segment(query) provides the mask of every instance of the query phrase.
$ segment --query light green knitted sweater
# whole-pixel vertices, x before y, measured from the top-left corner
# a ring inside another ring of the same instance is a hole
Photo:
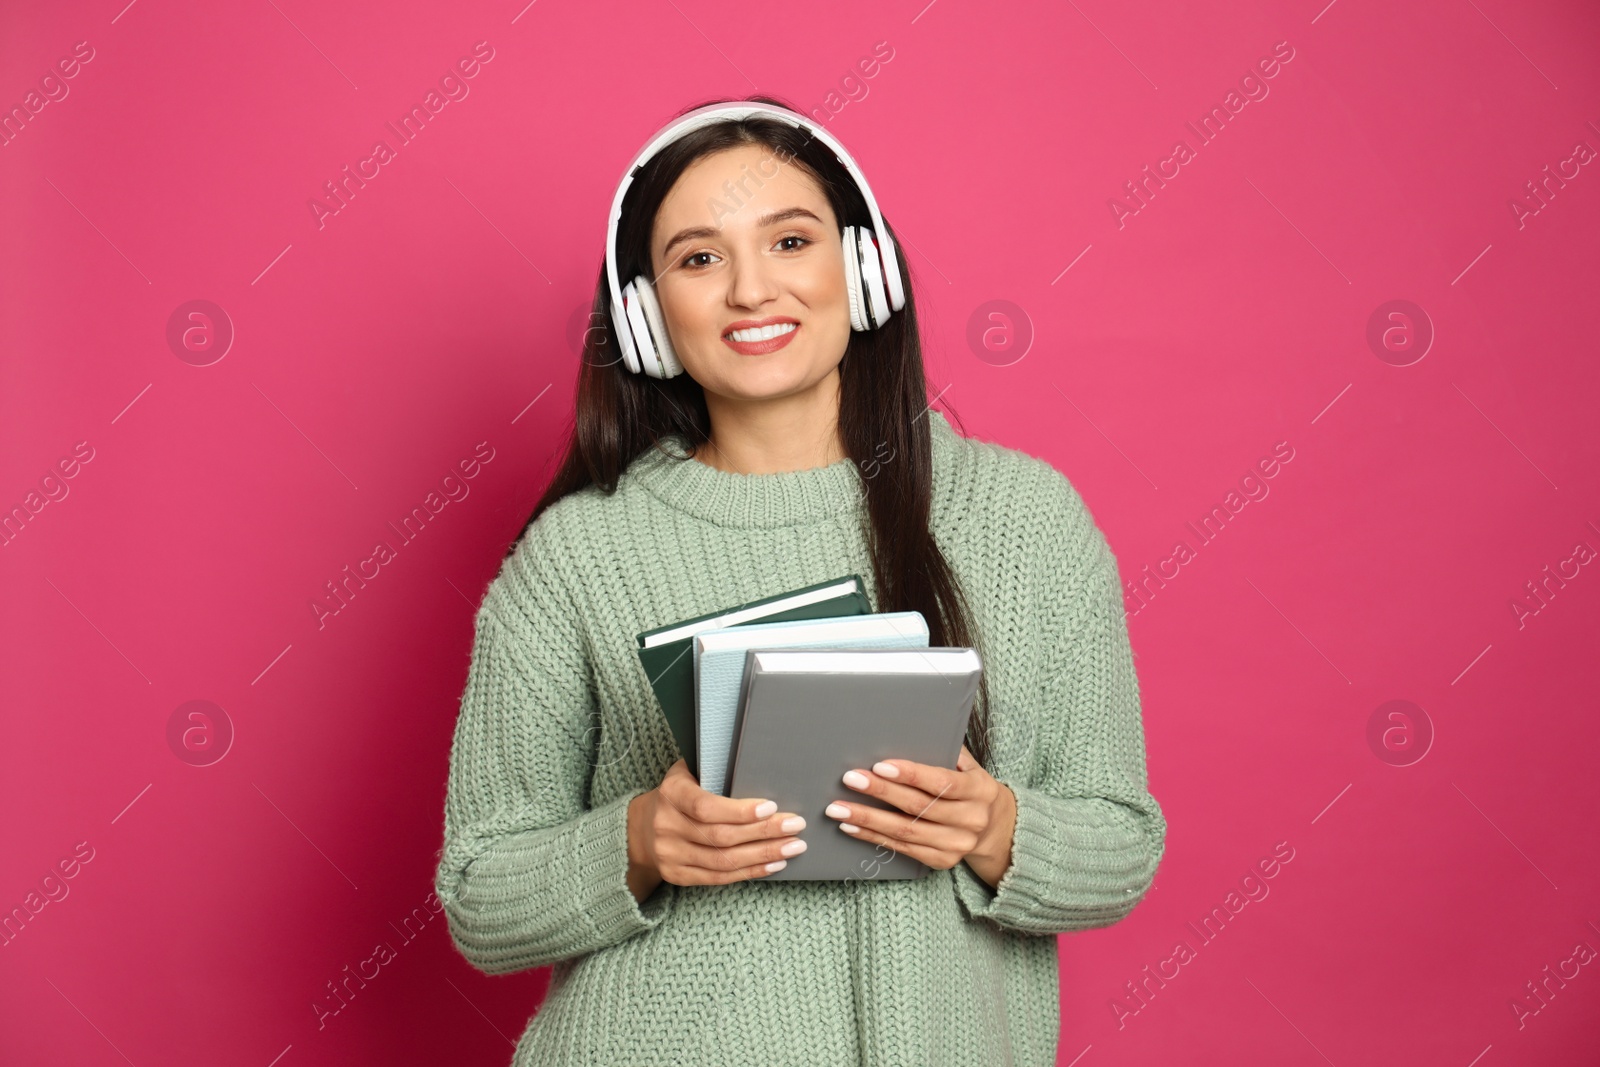
[[[517,1045],[515,1067],[679,1065],[699,1067],[981,1067],[1054,1065],[1059,1032],[1058,933],[1108,926],[1127,915],[1147,890],[1165,846],[1165,818],[1148,792],[1140,706],[1115,557],[1069,480],[1041,459],[957,434],[939,412],[930,411],[934,469],[933,529],[974,610],[992,702],[990,772],[1018,798],[1011,865],[995,890],[963,863],[913,880],[743,882],[719,886],[662,885],[640,906],[626,885],[628,801],[657,785],[680,755],[635,651],[637,632],[853,572],[870,580],[859,475],[851,460],[799,472],[743,476],[649,450],[627,467],[613,496],[591,486],[556,503],[534,523],[492,583],[475,618],[475,639],[452,749],[437,888],[456,948],[489,975],[554,964],[546,997]],[[800,837],[841,832],[833,819],[810,819]]]

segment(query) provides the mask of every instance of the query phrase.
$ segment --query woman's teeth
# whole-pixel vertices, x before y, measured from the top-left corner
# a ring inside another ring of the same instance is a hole
[[[793,331],[798,327],[796,323],[782,323],[756,328],[751,328],[734,331],[727,336],[729,340],[742,343],[758,342],[771,339]]]

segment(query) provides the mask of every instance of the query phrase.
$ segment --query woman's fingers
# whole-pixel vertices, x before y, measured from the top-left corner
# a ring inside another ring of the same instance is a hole
[[[763,829],[768,824],[776,825],[794,813],[778,813],[774,801],[758,798],[727,798],[706,791],[688,772],[681,758],[669,771],[659,789],[667,808],[685,821],[701,824],[724,826],[738,829],[738,833],[718,840],[717,844],[731,844],[750,839],[749,828],[757,828],[757,835],[780,831]]]
[[[853,835],[859,839],[911,857],[934,869],[947,869],[956,865],[966,853],[957,849],[935,847],[930,845],[911,843],[899,838],[891,837],[876,830],[856,825]]]
[[[703,790],[680,759],[664,778],[661,794],[666,803],[656,809],[655,850],[664,880],[678,885],[719,884],[765,876],[783,868],[788,857],[804,852],[805,845],[795,835],[806,827],[806,820],[792,812],[776,812],[774,802],[760,798],[726,798]]]
[[[888,838],[897,842],[965,855],[975,847],[979,837],[980,813],[966,811],[972,806],[967,804],[953,805],[943,814],[960,817],[938,822],[923,815],[908,815],[842,799],[831,802],[825,812],[842,827],[848,826],[864,831],[852,835],[881,843]]]
[[[727,798],[712,794],[695,784],[690,788],[663,790],[666,810],[662,814],[666,829],[713,847],[724,848],[766,838],[797,833],[805,827],[806,820],[793,812],[777,812],[775,804],[769,800]]]
[[[757,877],[780,870],[791,856],[801,854],[805,849],[805,843],[796,837],[780,837],[727,847],[697,844],[689,838],[679,838],[669,847],[664,869],[673,868],[684,877],[667,879],[680,884],[717,884]]]
[[[685,762],[681,757],[669,770],[660,787],[662,795],[671,805],[690,817],[702,822],[748,822],[771,815],[777,806],[768,799],[740,799],[723,797],[705,790],[687,770]]]
[[[863,790],[880,796],[895,791],[890,787],[897,786],[901,789],[914,789],[929,795],[954,801],[972,799],[980,793],[984,785],[981,776],[970,774],[967,769],[958,770],[906,760],[891,759],[878,761],[869,771],[861,767],[846,775],[846,784],[852,784],[848,779],[853,775],[860,775],[868,781]],[[880,786],[887,788],[885,794],[878,791]]]
[[[864,788],[846,783],[849,788],[882,800],[905,814],[906,818],[928,823],[972,828],[982,823],[985,803],[977,800],[928,793],[919,788],[892,782],[875,774],[867,776],[869,782]],[[872,810],[870,806],[858,804],[861,809]],[[848,805],[849,800],[841,799],[837,803]]]
[[[725,822],[705,822],[689,817],[680,810],[667,813],[664,829],[697,844],[712,848],[721,849],[797,834],[806,827],[806,820],[793,812],[782,812],[754,822],[739,823]]]

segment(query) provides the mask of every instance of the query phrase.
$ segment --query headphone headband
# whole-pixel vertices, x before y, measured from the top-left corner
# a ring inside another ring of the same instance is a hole
[[[606,249],[606,265],[613,317],[625,305],[617,268],[616,242],[625,195],[642,167],[669,144],[695,130],[731,119],[738,120],[754,116],[770,117],[808,131],[832,151],[862,194],[869,211],[878,252],[883,261],[883,275],[892,309],[898,311],[905,306],[905,294],[900,273],[896,246],[885,225],[876,200],[859,166],[836,138],[804,116],[790,110],[759,102],[747,102],[735,104],[714,104],[690,111],[657,132],[627,167],[616,191],[609,215]],[[615,330],[627,363],[638,364],[633,338],[627,327]]]

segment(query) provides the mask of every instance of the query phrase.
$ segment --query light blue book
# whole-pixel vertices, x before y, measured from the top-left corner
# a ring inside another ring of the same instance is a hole
[[[907,611],[735,626],[706,631],[695,636],[692,643],[695,686],[696,729],[701,787],[719,796],[724,792],[747,650],[756,649],[823,648],[928,648],[930,639],[926,621],[920,612]]]

